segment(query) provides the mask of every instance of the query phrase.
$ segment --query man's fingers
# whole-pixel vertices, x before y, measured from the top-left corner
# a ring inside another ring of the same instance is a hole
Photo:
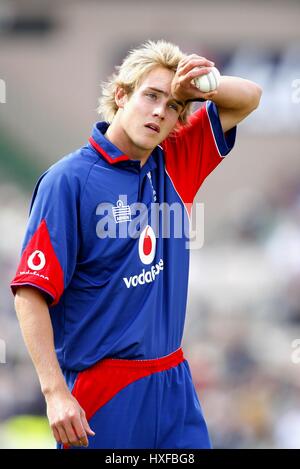
[[[211,68],[206,68],[200,69],[200,68],[196,70],[193,70],[185,75],[185,76],[180,78],[179,81],[179,82],[181,86],[190,88],[191,85],[195,86],[192,82],[193,79],[200,76],[207,74],[210,72]]]
[[[88,440],[87,435],[82,422],[80,418],[75,418],[77,419],[73,419],[73,427],[77,436],[77,438],[81,443],[84,446],[88,446]]]
[[[55,439],[58,444],[62,444],[62,442],[58,431],[54,426],[52,429],[53,434]]]
[[[84,429],[87,433],[88,435],[93,436],[95,435],[95,433],[90,427],[85,415],[85,413],[82,409],[82,414],[81,416],[82,422]]]
[[[187,56],[179,62],[179,66],[185,65],[189,62],[196,60],[201,62],[201,64],[206,65],[206,64],[209,66],[214,65],[214,62],[209,60],[206,58],[202,56],[200,56],[196,54],[191,54]]]
[[[213,67],[215,63],[204,58],[200,58],[198,59],[194,59],[178,65],[177,71],[178,75],[183,75],[187,73],[196,67]]]
[[[64,427],[69,443],[72,446],[82,446],[83,442],[83,440],[81,443],[80,437],[79,439],[75,432],[72,425],[71,420],[65,422]],[[86,444],[88,444],[87,438],[86,440]]]
[[[196,67],[186,74],[185,78],[183,79],[188,80],[210,73],[212,69],[212,67]]]
[[[61,425],[60,425],[56,427],[56,429],[59,434],[59,438],[62,444],[67,445],[69,445],[70,444],[67,436],[63,426]]]

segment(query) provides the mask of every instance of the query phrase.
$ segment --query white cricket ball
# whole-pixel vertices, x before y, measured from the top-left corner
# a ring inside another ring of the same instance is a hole
[[[194,84],[200,91],[205,92],[210,92],[216,90],[220,82],[220,76],[221,76],[219,71],[216,67],[212,67],[212,70],[207,74],[197,77],[193,80]]]

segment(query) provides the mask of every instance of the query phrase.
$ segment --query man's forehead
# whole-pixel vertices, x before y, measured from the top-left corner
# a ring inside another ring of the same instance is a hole
[[[160,67],[156,67],[146,74],[146,76],[142,79],[140,84],[143,88],[148,87],[159,89],[169,94],[171,90],[171,84],[175,73],[168,69]]]

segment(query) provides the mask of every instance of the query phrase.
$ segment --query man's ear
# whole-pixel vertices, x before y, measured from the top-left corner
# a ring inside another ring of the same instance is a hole
[[[128,99],[128,96],[124,88],[120,86],[117,86],[115,94],[115,101],[118,107],[119,108],[123,108]]]

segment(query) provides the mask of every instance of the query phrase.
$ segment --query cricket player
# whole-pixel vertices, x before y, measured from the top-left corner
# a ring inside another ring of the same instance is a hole
[[[189,263],[188,236],[185,226],[189,221],[193,201],[202,183],[232,149],[236,134],[236,125],[258,107],[262,91],[257,84],[243,78],[223,76],[217,89],[211,92],[201,92],[193,80],[210,72],[215,63],[195,54],[186,55],[175,45],[161,40],[147,42],[130,52],[110,79],[102,87],[99,109],[104,121],[95,123],[91,136],[84,146],[59,160],[40,177],[34,190],[20,262],[11,285],[15,298],[15,307],[25,342],[37,372],[46,403],[49,423],[59,448],[211,448],[211,443],[202,410],[181,345],[186,311]],[[201,107],[192,114],[191,107],[194,100],[206,101]]]

